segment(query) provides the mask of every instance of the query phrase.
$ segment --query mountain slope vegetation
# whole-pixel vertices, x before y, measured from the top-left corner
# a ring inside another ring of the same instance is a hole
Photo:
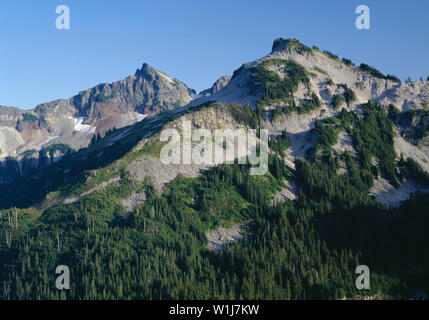
[[[54,156],[57,148],[65,148],[61,159],[0,185],[0,299],[340,299],[364,296],[375,298],[413,298],[417,292],[429,293],[429,273],[428,236],[429,174],[424,165],[424,159],[415,159],[413,154],[399,154],[395,145],[399,134],[410,147],[426,145],[426,115],[423,105],[412,109],[400,91],[402,85],[391,76],[381,76],[372,69],[358,67],[333,55],[304,46],[294,39],[276,39],[271,54],[255,62],[243,65],[225,84],[185,106],[163,111],[134,124],[110,131],[84,148],[75,150],[56,144],[42,152]],[[239,163],[189,167],[160,164],[159,156],[163,143],[159,134],[162,129],[179,127],[183,120],[190,121],[193,129],[268,129],[270,136],[267,174],[250,176],[251,163]],[[415,183],[419,192],[407,194],[407,200],[390,207],[381,203],[373,195],[376,181],[381,179],[398,188],[408,182]],[[207,233],[220,227],[228,228],[243,224],[247,226],[242,240],[226,244],[223,250],[215,251],[208,246]],[[355,268],[366,264],[372,273],[370,290],[357,290]],[[55,268],[63,264],[70,268],[70,290],[57,290]],[[277,195],[293,184],[295,200],[279,201]],[[416,102],[425,97],[426,84],[416,84],[408,98],[421,94]],[[10,158],[8,164],[19,169],[17,162]],[[422,146],[422,156],[428,155]]]

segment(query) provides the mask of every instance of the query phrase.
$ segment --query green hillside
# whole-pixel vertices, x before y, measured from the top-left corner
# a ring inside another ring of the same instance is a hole
[[[269,172],[263,176],[249,175],[250,164],[221,165],[205,171],[197,178],[177,177],[166,185],[162,195],[157,194],[150,179],[138,182],[131,177],[125,166],[135,159],[153,156],[157,136],[152,134],[168,122],[193,112],[199,112],[215,107],[210,103],[189,111],[185,109],[161,114],[158,118],[145,120],[130,129],[130,134],[110,145],[113,136],[125,131],[115,132],[85,149],[69,155],[44,171],[38,181],[27,180],[24,189],[10,189],[8,199],[2,199],[0,215],[0,299],[339,299],[363,294],[355,286],[355,267],[362,264],[369,265],[371,272],[371,289],[364,293],[369,296],[386,295],[397,297],[410,297],[415,290],[429,291],[429,239],[427,235],[429,196],[416,194],[396,209],[385,208],[368,195],[375,177],[382,176],[395,185],[407,177],[426,185],[429,179],[416,162],[399,158],[394,152],[392,123],[384,109],[368,101],[361,116],[344,110],[336,117],[326,119],[316,124],[317,143],[309,152],[309,161],[296,159],[294,172],[285,166],[283,159],[285,150],[290,142],[285,134],[270,140]],[[232,243],[218,254],[207,248],[206,232],[222,226],[228,227],[241,222],[248,222],[250,228],[242,241]],[[235,105],[225,106],[232,118],[243,125],[262,123],[250,107],[237,110]],[[55,286],[55,268],[59,265],[70,266],[71,290],[58,291]],[[299,192],[296,200],[272,203],[274,196],[289,180],[297,184]],[[333,148],[339,131],[346,131],[352,138],[356,156],[348,152],[338,153]],[[120,201],[137,191],[145,191],[146,202],[127,213]],[[23,197],[26,191],[49,180],[53,182],[39,192]],[[113,181],[104,187],[83,197],[77,197],[107,181]],[[337,174],[341,161],[346,164],[347,174]],[[150,136],[149,141],[140,149],[134,149],[140,141]],[[67,204],[62,200],[72,197],[77,200]],[[376,165],[370,160],[374,157],[378,159]]]

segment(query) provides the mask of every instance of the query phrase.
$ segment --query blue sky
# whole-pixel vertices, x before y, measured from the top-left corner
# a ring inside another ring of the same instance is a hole
[[[120,80],[131,74],[145,62],[184,82],[190,87],[200,91],[210,86],[221,75],[230,74],[244,62],[249,62],[269,53],[273,40],[278,37],[295,37],[308,46],[316,45],[320,48],[351,59],[358,64],[362,62],[375,66],[384,73],[396,74],[401,80],[410,75],[413,80],[429,76],[429,18],[429,0],[379,0],[365,1],[343,0],[312,1],[266,0],[181,0],[135,0],[48,0],[38,1],[10,0],[0,2],[0,105],[15,106],[27,109],[32,108],[39,103],[72,96],[99,83]],[[355,8],[362,3],[368,5],[371,11],[371,30],[357,30],[355,26]],[[56,7],[62,3],[70,7],[71,30],[56,30]]]

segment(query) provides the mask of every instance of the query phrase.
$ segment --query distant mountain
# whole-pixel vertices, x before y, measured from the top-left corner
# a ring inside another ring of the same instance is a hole
[[[134,75],[110,84],[104,83],[87,90],[83,91],[69,99],[63,99],[41,104],[33,110],[22,110],[15,108],[0,107],[0,157],[8,156],[19,157],[28,150],[34,150],[38,151],[42,148],[57,143],[64,143],[75,149],[86,147],[94,135],[103,135],[109,130],[126,126],[141,120],[144,116],[156,114],[162,111],[185,105],[193,99],[195,92],[177,79],[172,78],[145,63]]]
[[[231,76],[222,76],[213,84],[211,88],[204,90],[199,93],[200,96],[208,96],[212,95],[217,92],[223,88],[228,84],[231,79]]]
[[[63,99],[37,105],[34,110],[21,110],[17,108],[0,107],[0,160],[10,156],[18,160],[32,158],[31,162],[22,160],[22,164],[30,165],[30,168],[22,167],[19,171],[12,174],[3,175],[0,164],[0,181],[8,181],[17,175],[39,167],[44,166],[58,160],[64,155],[63,151],[70,149],[78,150],[87,146],[94,139],[101,137],[114,128],[118,129],[140,121],[145,117],[153,115],[165,110],[169,110],[188,104],[197,93],[178,80],[170,77],[145,63],[135,74],[117,82],[100,84],[90,89],[83,91],[69,99]],[[49,152],[55,144],[59,146],[53,153]],[[67,144],[67,148],[60,147]],[[44,160],[40,161],[42,155]]]

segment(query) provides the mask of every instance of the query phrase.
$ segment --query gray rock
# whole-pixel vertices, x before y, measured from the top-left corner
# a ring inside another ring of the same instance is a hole
[[[220,90],[229,84],[231,77],[229,76],[222,76],[214,83],[212,87],[203,91],[198,94],[201,96],[205,96],[212,95]]]

